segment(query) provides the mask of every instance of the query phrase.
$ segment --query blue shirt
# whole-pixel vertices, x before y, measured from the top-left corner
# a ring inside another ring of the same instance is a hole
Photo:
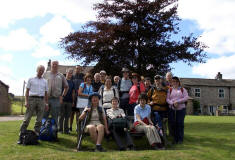
[[[85,86],[87,87],[84,88],[84,83],[81,83],[80,87],[83,88],[83,89],[82,93],[85,94],[89,95],[93,93],[93,89],[92,85],[88,86],[87,83]]]
[[[132,86],[132,83],[130,79],[125,80],[123,77],[120,82],[120,90],[121,92],[126,91],[130,92],[129,91]]]
[[[69,87],[68,91],[63,100],[63,101],[67,102],[71,102],[72,104],[73,100],[72,97],[72,93],[75,88],[74,83],[72,80],[67,80],[68,85]]]
[[[140,105],[141,104],[139,104],[135,106],[134,113],[134,118],[135,122],[138,121],[136,115],[137,113],[140,117],[142,121],[143,119],[150,116],[151,112],[151,108],[147,103],[143,109]]]

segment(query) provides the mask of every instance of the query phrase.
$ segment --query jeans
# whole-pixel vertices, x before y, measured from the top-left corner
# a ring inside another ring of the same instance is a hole
[[[157,123],[158,125],[162,130],[163,125],[162,124],[163,117],[164,118],[168,116],[166,114],[168,113],[165,111],[153,111],[154,118],[154,122],[155,126]]]
[[[186,109],[185,108],[181,110],[176,110],[170,109],[169,112],[169,122],[171,125],[172,132],[174,139],[174,140],[176,143],[181,142],[183,142],[184,136],[184,120],[186,112]]]
[[[63,102],[63,105],[62,103],[60,112],[59,121],[59,131],[61,131],[67,133],[69,132],[69,128],[68,124],[69,120],[72,110],[72,103],[70,102]]]

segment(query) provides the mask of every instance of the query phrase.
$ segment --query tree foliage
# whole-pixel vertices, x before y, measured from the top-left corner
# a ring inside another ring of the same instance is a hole
[[[142,75],[146,75],[151,76],[155,74],[163,74],[171,69],[169,64],[173,62],[182,61],[188,63],[189,65],[193,62],[197,62],[202,63],[206,57],[204,50],[206,46],[202,43],[198,41],[198,37],[195,37],[191,34],[186,36],[178,37],[180,30],[178,26],[180,20],[177,14],[177,0],[105,0],[101,3],[95,4],[94,9],[98,11],[97,21],[88,22],[88,23],[84,25],[82,30],[70,34],[62,39],[61,43],[69,57],[78,60],[84,59],[84,64],[87,65],[93,62],[97,62],[95,70],[105,69],[109,73],[113,75],[120,73],[120,69],[124,66],[129,68],[129,69]]]

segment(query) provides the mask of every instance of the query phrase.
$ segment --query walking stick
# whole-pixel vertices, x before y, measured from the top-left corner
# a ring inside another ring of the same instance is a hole
[[[83,125],[82,123],[81,129],[79,133],[80,133],[78,136],[78,142],[77,147],[77,151],[80,151],[81,147],[82,140],[83,136],[86,123],[88,116],[88,115],[89,114],[87,110],[85,117],[83,121]]]

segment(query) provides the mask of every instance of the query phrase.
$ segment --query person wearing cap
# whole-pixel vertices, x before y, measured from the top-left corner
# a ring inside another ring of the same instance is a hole
[[[149,90],[147,94],[148,96],[150,106],[151,106],[154,117],[154,123],[157,127],[160,134],[161,135],[163,135],[163,131],[162,130],[163,126],[162,124],[163,118],[166,118],[167,116],[168,108],[166,100],[167,92],[167,87],[162,85],[162,78],[160,75],[156,75],[154,78],[154,84],[152,88],[152,89]]]
[[[132,82],[133,84],[129,92],[129,104],[130,104],[127,111],[129,116],[133,116],[134,114],[134,108],[138,103],[138,97],[140,94],[145,92],[145,87],[143,83],[138,81],[140,81],[140,76],[136,73],[132,73]]]
[[[123,77],[121,79],[118,84],[118,87],[117,87],[119,91],[120,102],[120,106],[127,114],[127,110],[129,105],[129,91],[132,85],[132,83],[129,77],[129,69],[127,68],[122,68],[122,73]]]
[[[186,103],[188,99],[188,93],[186,89],[181,86],[180,81],[178,77],[172,77],[172,87],[168,89],[167,96],[167,102],[169,105],[169,123],[170,123],[174,139],[173,143],[176,144],[181,144],[183,143],[184,135],[184,120],[186,112]]]
[[[95,151],[99,152],[103,152],[104,150],[101,145],[104,135],[104,133],[108,134],[110,133],[108,129],[107,123],[106,116],[102,108],[102,107],[99,106],[99,99],[102,97],[96,92],[93,93],[89,95],[90,107],[86,107],[83,111],[79,118],[80,121],[84,120],[85,117],[87,112],[88,112],[88,117],[86,123],[85,132],[89,133],[93,141],[96,145]]]
[[[105,70],[101,70],[100,73],[100,81],[102,84],[103,85],[104,85],[106,76],[107,75]]]

